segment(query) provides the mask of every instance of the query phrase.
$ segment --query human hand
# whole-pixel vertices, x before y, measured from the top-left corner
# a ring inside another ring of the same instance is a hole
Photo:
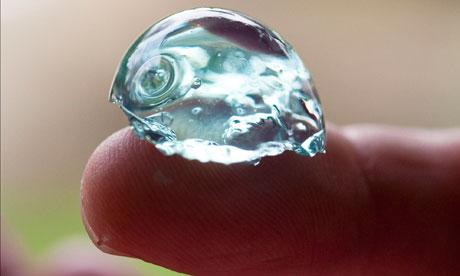
[[[460,274],[460,218],[460,130],[433,131],[374,126],[328,127],[327,154],[306,158],[290,152],[274,157],[264,158],[258,166],[246,164],[225,165],[185,160],[177,156],[168,157],[161,154],[150,143],[136,139],[127,128],[117,132],[100,145],[89,160],[83,176],[81,193],[83,219],[90,237],[101,250],[113,254],[134,257],[178,271],[193,274],[231,275],[258,274],[384,275],[393,274]]]

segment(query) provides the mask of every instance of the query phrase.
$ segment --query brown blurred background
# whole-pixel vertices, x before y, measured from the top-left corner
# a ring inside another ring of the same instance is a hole
[[[313,74],[325,111],[326,119],[337,124],[362,123],[366,122],[428,127],[460,127],[460,0],[379,1],[174,1],[142,1],[78,0],[72,1],[50,0],[2,0],[1,51],[1,112],[2,220],[11,227],[31,254],[40,254],[68,235],[84,235],[79,216],[79,181],[86,161],[99,142],[116,130],[127,125],[127,121],[118,109],[107,102],[108,91],[118,62],[131,42],[148,26],[171,13],[198,6],[212,6],[233,9],[248,14],[273,28],[292,44]],[[157,269],[149,272],[164,275],[165,270]]]

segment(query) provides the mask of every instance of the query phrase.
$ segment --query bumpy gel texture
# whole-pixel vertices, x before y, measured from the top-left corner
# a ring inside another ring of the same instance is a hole
[[[210,161],[228,164],[239,162],[258,162],[262,157],[277,155],[286,150],[292,150],[302,155],[313,156],[319,152],[325,152],[325,132],[321,106],[309,73],[304,67],[299,57],[288,43],[283,40],[279,35],[248,17],[228,10],[207,8],[199,8],[178,13],[162,20],[145,31],[128,50],[120,65],[113,84],[109,100],[120,106],[128,118],[136,135],[153,143],[159,150],[168,155],[179,154],[186,158],[206,162]]]

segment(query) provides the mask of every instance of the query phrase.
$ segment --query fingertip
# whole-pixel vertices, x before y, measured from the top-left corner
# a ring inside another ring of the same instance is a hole
[[[128,126],[115,132],[102,142],[98,146],[92,154],[89,159],[84,170],[81,182],[81,215],[84,226],[93,244],[101,250],[106,253],[122,256],[129,256],[129,253],[123,252],[113,248],[106,241],[109,237],[100,234],[99,228],[111,227],[108,225],[104,224],[104,219],[98,216],[100,214],[94,211],[102,209],[108,214],[115,215],[110,208],[110,201],[114,199],[111,192],[112,188],[117,189],[116,185],[111,186],[112,183],[116,183],[118,175],[125,172],[123,165],[138,161],[135,159],[130,160],[126,159],[128,154],[122,154],[127,150],[131,149],[134,144],[142,144],[146,142],[133,137],[131,129]],[[145,150],[150,150],[148,146]]]
[[[186,160],[178,156],[165,156],[157,151],[152,145],[133,136],[128,128],[116,133],[101,144],[89,160],[82,181],[82,215],[89,234],[97,246],[104,251],[114,254],[131,256],[180,271],[194,273],[227,269],[237,271],[251,266],[255,269],[280,268],[288,262],[304,265],[315,254],[312,244],[318,239],[326,243],[320,251],[325,252],[310,269],[318,269],[340,254],[349,254],[349,247],[356,245],[355,231],[364,227],[362,221],[366,215],[366,193],[347,140],[331,126],[328,130],[328,154],[307,158],[290,152],[274,157],[264,158],[258,166],[247,164],[226,165]],[[286,260],[275,264],[267,262],[267,258]],[[297,253],[294,259],[285,257]],[[339,243],[333,245],[332,239]]]
[[[83,219],[94,242],[105,252],[135,257],[179,271],[188,273],[249,272],[272,272],[295,266],[303,272],[333,271],[338,268],[349,269],[350,261],[359,266],[361,258],[372,250],[377,263],[366,260],[365,264],[372,270],[371,264],[381,269],[396,260],[387,258],[388,246],[394,243],[404,246],[404,239],[435,239],[436,231],[424,224],[427,220],[426,215],[448,228],[454,215],[456,203],[452,203],[452,193],[440,192],[443,185],[423,185],[433,181],[454,183],[458,172],[446,173],[455,167],[455,153],[445,145],[457,145],[457,130],[449,133],[450,138],[437,137],[437,143],[426,142],[429,133],[415,137],[412,132],[368,126],[338,128],[328,124],[327,138],[328,147],[327,154],[306,158],[290,152],[274,157],[264,158],[258,166],[243,164],[226,165],[186,160],[178,156],[164,156],[150,144],[134,137],[129,129],[124,129],[110,137],[99,146],[88,162],[82,181],[82,205]],[[420,250],[402,248],[398,263],[411,267],[413,259],[421,258],[418,252],[435,248],[439,252],[448,252],[436,242],[419,243]],[[434,166],[432,154],[440,154],[440,149],[446,158],[436,164],[450,160],[449,168]],[[369,181],[371,172],[377,181]],[[414,206],[425,211],[417,213]],[[441,209],[440,215],[432,215]],[[424,269],[430,266],[424,262]],[[415,229],[423,229],[419,234]]]

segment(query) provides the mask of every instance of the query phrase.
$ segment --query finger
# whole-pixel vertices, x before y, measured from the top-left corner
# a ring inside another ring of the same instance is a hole
[[[203,273],[238,273],[306,271],[315,272],[353,270],[362,268],[363,262],[371,263],[375,245],[376,213],[373,207],[371,193],[359,166],[363,162],[352,144],[336,130],[330,128],[328,138],[328,153],[314,158],[305,158],[289,153],[272,158],[265,158],[259,166],[239,164],[230,166],[209,163],[205,164],[176,157],[166,157],[157,152],[151,145],[133,138],[128,130],[124,130],[111,137],[98,148],[90,160],[84,174],[82,192],[82,206],[85,223],[92,239],[100,248],[108,252],[136,257],[180,271],[196,274]]]
[[[404,263],[407,269],[422,264],[423,269],[434,274],[459,272],[460,240],[459,236],[460,224],[460,133],[458,129],[432,131],[417,129],[404,129],[392,127],[362,125],[346,127],[343,132],[354,144],[371,196],[376,221],[375,238],[378,242],[375,255],[378,255],[381,263],[391,264],[399,270]]]
[[[313,270],[320,270],[339,260],[346,262],[359,257],[363,248],[358,234],[367,232],[366,220],[368,207],[366,190],[348,142],[335,131],[329,131],[328,154],[306,159],[290,152],[273,158],[266,158],[257,166],[246,164],[227,165],[189,161],[177,156],[167,157],[158,152],[153,146],[132,136],[128,128],[117,133],[100,145],[91,158],[83,175],[82,200],[82,209],[87,228],[94,242],[106,252],[132,256],[176,270],[194,274],[204,273],[283,270],[289,267]]]

